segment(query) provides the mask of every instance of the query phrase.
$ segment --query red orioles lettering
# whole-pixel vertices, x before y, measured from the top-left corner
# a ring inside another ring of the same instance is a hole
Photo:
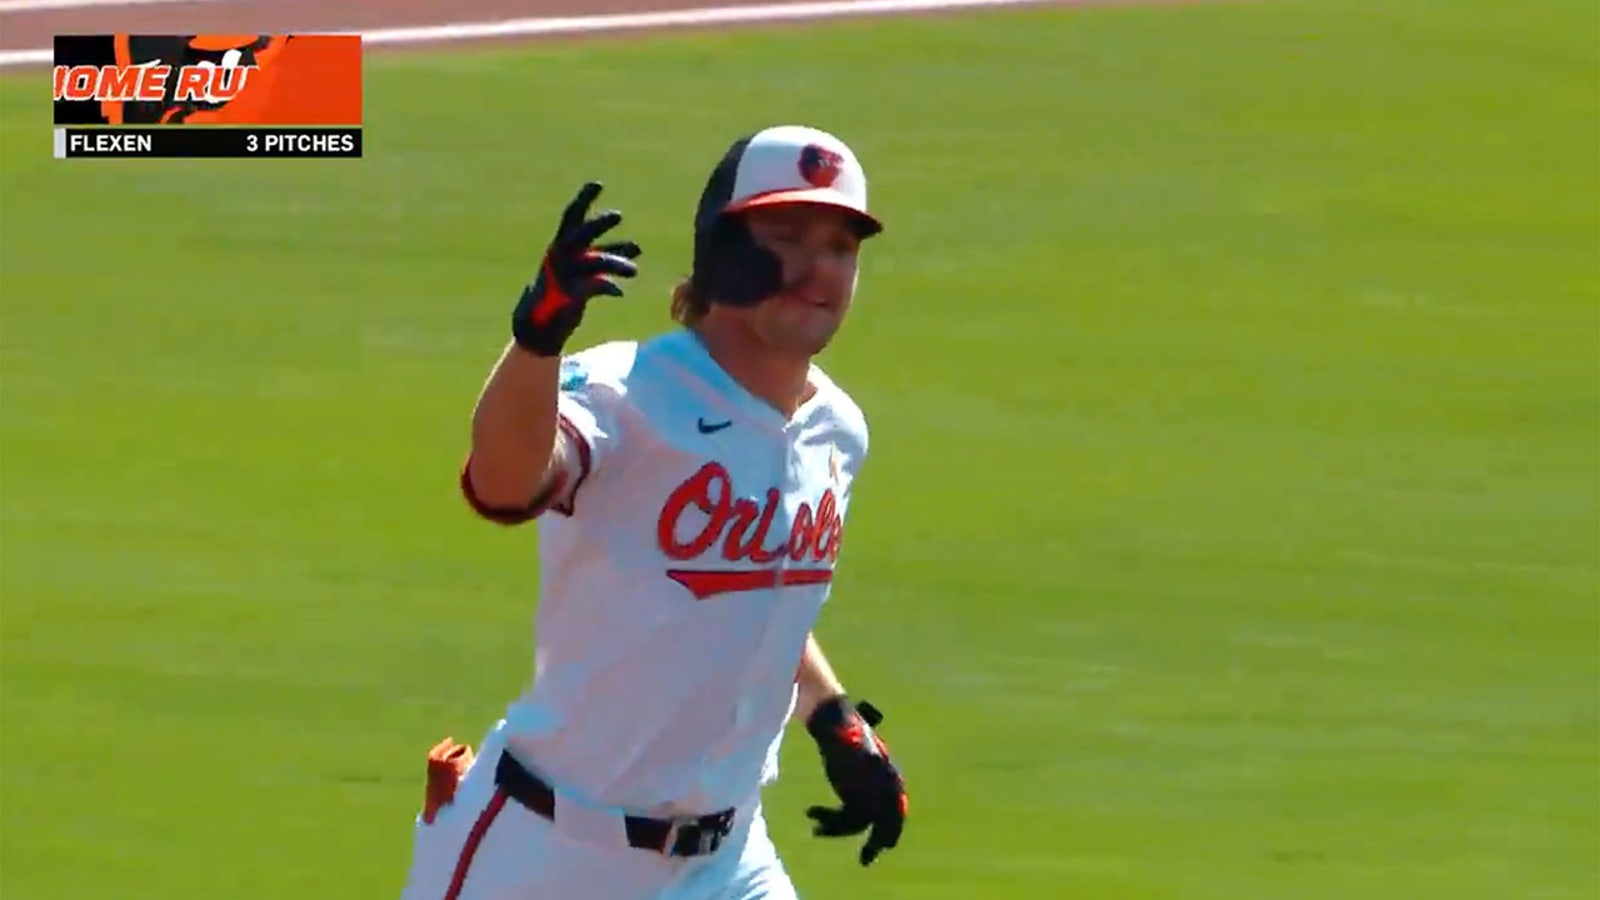
[[[761,505],[747,498],[734,498],[731,476],[722,464],[709,461],[668,495],[658,521],[658,543],[663,552],[674,561],[689,561],[710,553],[720,540],[720,557],[729,562],[747,561],[763,568],[744,570],[672,569],[667,575],[690,590],[700,600],[717,594],[794,585],[830,582],[833,563],[837,560],[843,529],[833,488],[827,488],[813,510],[809,502],[802,502],[786,539],[773,546],[770,530],[783,499],[776,487],[768,490]],[[698,530],[681,540],[682,526],[703,515],[704,519]],[[785,557],[792,563],[827,563],[826,567],[776,568]]]

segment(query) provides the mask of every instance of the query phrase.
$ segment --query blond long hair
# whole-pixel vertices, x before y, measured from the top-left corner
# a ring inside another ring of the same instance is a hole
[[[694,327],[705,317],[711,302],[697,290],[690,279],[683,279],[672,289],[670,314],[673,320],[687,327]]]

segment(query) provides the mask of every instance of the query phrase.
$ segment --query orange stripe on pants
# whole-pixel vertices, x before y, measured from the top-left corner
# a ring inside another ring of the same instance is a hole
[[[457,900],[463,887],[474,856],[487,831],[506,803],[507,795],[498,787],[475,822],[465,841],[458,859],[444,900]]]

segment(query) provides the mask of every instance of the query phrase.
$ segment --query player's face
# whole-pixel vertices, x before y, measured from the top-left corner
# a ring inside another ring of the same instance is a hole
[[[753,330],[773,349],[811,356],[822,351],[842,324],[854,294],[860,241],[848,212],[825,206],[790,205],[750,210],[748,224],[756,241],[778,256],[784,267],[784,289],[748,312]]]

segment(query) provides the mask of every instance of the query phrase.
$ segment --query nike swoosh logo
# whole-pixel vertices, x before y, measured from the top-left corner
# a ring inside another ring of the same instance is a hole
[[[702,434],[711,434],[731,426],[733,424],[731,420],[715,423],[708,423],[704,418],[700,418],[697,422],[698,431]]]

